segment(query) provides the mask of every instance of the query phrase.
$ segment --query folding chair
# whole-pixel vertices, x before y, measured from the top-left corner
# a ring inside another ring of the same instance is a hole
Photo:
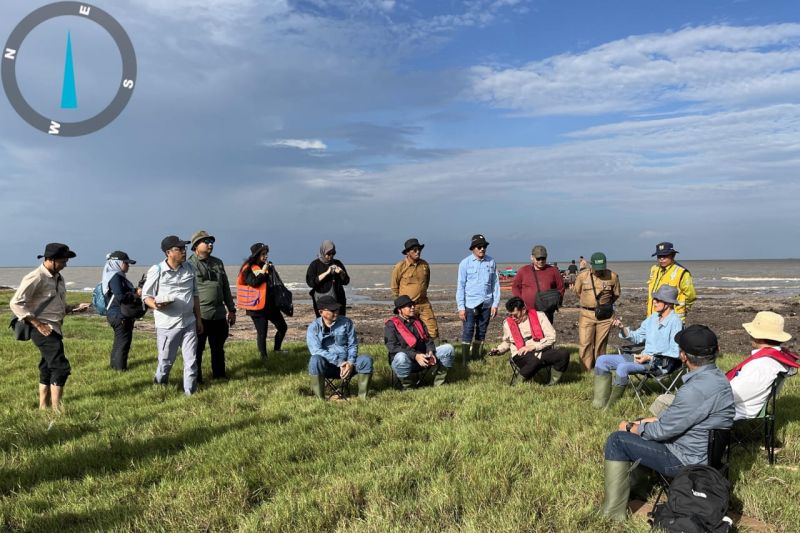
[[[643,409],[645,409],[643,398],[644,393],[659,394],[671,393],[675,390],[680,378],[687,370],[685,366],[681,366],[663,374],[662,368],[653,368],[643,373],[633,374],[629,375],[629,384],[633,390],[638,401]],[[632,355],[641,353],[644,349],[644,343],[635,345],[624,345],[618,349],[619,355]],[[655,384],[649,385],[652,380]]]
[[[349,400],[349,386],[353,375],[351,372],[351,375],[345,379],[339,378],[330,378],[326,377],[324,378],[325,382],[326,390],[330,390],[327,396],[328,401],[335,397],[340,400]]]
[[[769,394],[760,412],[754,417],[735,421],[734,428],[747,428],[747,426],[753,426],[752,421],[763,421],[763,443],[766,450],[769,464],[772,465],[775,463],[775,456],[776,438],[775,434],[776,412],[776,400],[786,378],[796,372],[783,372],[778,374],[771,386]],[[741,445],[745,448],[753,435],[762,431],[762,424],[758,424],[755,428],[750,427],[750,431],[741,436],[734,432],[735,445]]]
[[[416,379],[410,388],[420,388],[434,367],[429,366],[416,373],[409,375]],[[399,389],[403,388],[398,377],[391,366],[391,358],[389,358],[389,364],[391,375],[391,384],[392,388]]]
[[[509,363],[511,367],[512,372],[511,379],[508,385],[514,385],[517,380],[522,377],[520,369],[518,365],[514,361],[513,356],[509,358]]]

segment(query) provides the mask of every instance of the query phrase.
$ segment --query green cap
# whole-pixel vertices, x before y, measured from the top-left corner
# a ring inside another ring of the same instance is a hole
[[[606,270],[606,262],[607,262],[605,254],[601,252],[595,252],[591,257],[591,265],[593,270]]]

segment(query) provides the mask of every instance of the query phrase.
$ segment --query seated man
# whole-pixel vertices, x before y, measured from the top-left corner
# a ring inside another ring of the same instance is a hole
[[[417,373],[428,367],[434,367],[433,386],[439,386],[444,384],[449,369],[453,367],[454,355],[454,348],[449,344],[444,344],[436,348],[426,326],[415,314],[415,303],[409,296],[401,295],[394,301],[394,316],[385,321],[384,338],[388,352],[389,362],[404,391],[412,386],[411,374]]]
[[[605,500],[601,510],[603,514],[621,522],[625,519],[630,489],[629,472],[634,462],[673,478],[683,466],[707,464],[708,436],[711,429],[726,429],[732,427],[735,408],[730,384],[715,364],[718,348],[717,336],[706,326],[692,325],[674,336],[680,348],[680,359],[690,371],[682,377],[684,385],[678,389],[673,402],[658,418],[652,417],[633,422],[625,421],[620,422],[618,431],[611,434],[606,442],[604,470],[605,482]]]
[[[324,391],[325,385],[323,377],[349,379],[355,371],[358,375],[359,398],[366,399],[373,372],[373,359],[367,355],[358,356],[358,344],[355,330],[352,320],[339,314],[342,305],[332,296],[324,295],[317,300],[317,306],[321,314],[307,327],[307,345],[310,353],[309,368],[311,386],[314,393],[319,399],[325,399]]]
[[[677,288],[665,285],[660,287],[653,295],[654,312],[642,322],[638,330],[631,330],[618,319],[613,320],[612,325],[621,328],[620,337],[636,344],[645,343],[644,349],[641,355],[624,354],[604,355],[598,358],[595,368],[593,407],[597,409],[608,409],[622,397],[629,380],[628,376],[633,373],[642,373],[655,369],[661,375],[670,373],[679,367],[678,346],[674,339],[683,326],[681,319],[674,311],[674,307],[677,303]],[[617,371],[613,388],[611,384],[611,370]]]
[[[498,355],[511,350],[513,362],[517,365],[525,381],[530,381],[541,368],[551,367],[551,376],[548,385],[554,385],[558,383],[568,366],[570,354],[569,350],[564,348],[555,350],[556,332],[544,313],[540,311],[528,310],[520,297],[511,297],[506,304],[506,308],[510,315],[503,321],[503,335],[501,344],[489,352],[489,355]]]
[[[784,342],[788,342],[792,336],[784,330],[784,318],[774,312],[758,312],[753,321],[742,325],[749,335],[753,349],[750,356],[727,373],[734,396],[736,413],[735,420],[753,418],[759,414],[770,393],[771,386],[779,374],[787,372],[795,373],[800,366],[800,357],[780,345]]]

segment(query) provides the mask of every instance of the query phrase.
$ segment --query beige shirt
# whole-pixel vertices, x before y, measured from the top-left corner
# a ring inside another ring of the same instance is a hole
[[[620,283],[617,274],[607,269],[600,275],[592,270],[586,270],[579,273],[574,284],[573,289],[579,299],[581,307],[595,308],[599,304],[607,304],[614,303],[619,297],[621,293]],[[592,277],[594,280],[594,285],[597,295],[596,301],[592,285]]]
[[[531,331],[530,320],[526,317],[524,321],[518,325],[526,346],[534,346],[537,358],[543,350],[555,344],[556,340],[556,332],[544,313],[537,310],[537,314],[544,338],[537,342],[533,340],[533,336]],[[510,328],[506,320],[503,320],[503,333],[502,342],[496,348],[499,353],[504,353],[510,350],[513,357],[518,353]]]
[[[40,304],[50,297],[56,295],[50,302],[35,318],[51,326],[56,333],[62,334],[61,328],[66,311],[66,289],[63,277],[59,274],[52,275],[42,264],[23,278],[20,285],[9,304],[10,309],[18,319],[22,320],[32,316]]]
[[[427,292],[430,281],[430,269],[429,264],[420,258],[415,264],[411,264],[406,258],[394,265],[391,276],[391,288],[393,296],[396,298],[400,295],[404,295],[408,296],[416,303],[428,303]]]

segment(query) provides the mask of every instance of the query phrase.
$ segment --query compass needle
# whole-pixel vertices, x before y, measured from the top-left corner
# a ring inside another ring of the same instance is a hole
[[[68,31],[67,39],[66,54],[62,89],[61,106],[62,109],[75,109],[78,107],[76,89],[74,69],[72,49],[71,38],[71,33]]]

